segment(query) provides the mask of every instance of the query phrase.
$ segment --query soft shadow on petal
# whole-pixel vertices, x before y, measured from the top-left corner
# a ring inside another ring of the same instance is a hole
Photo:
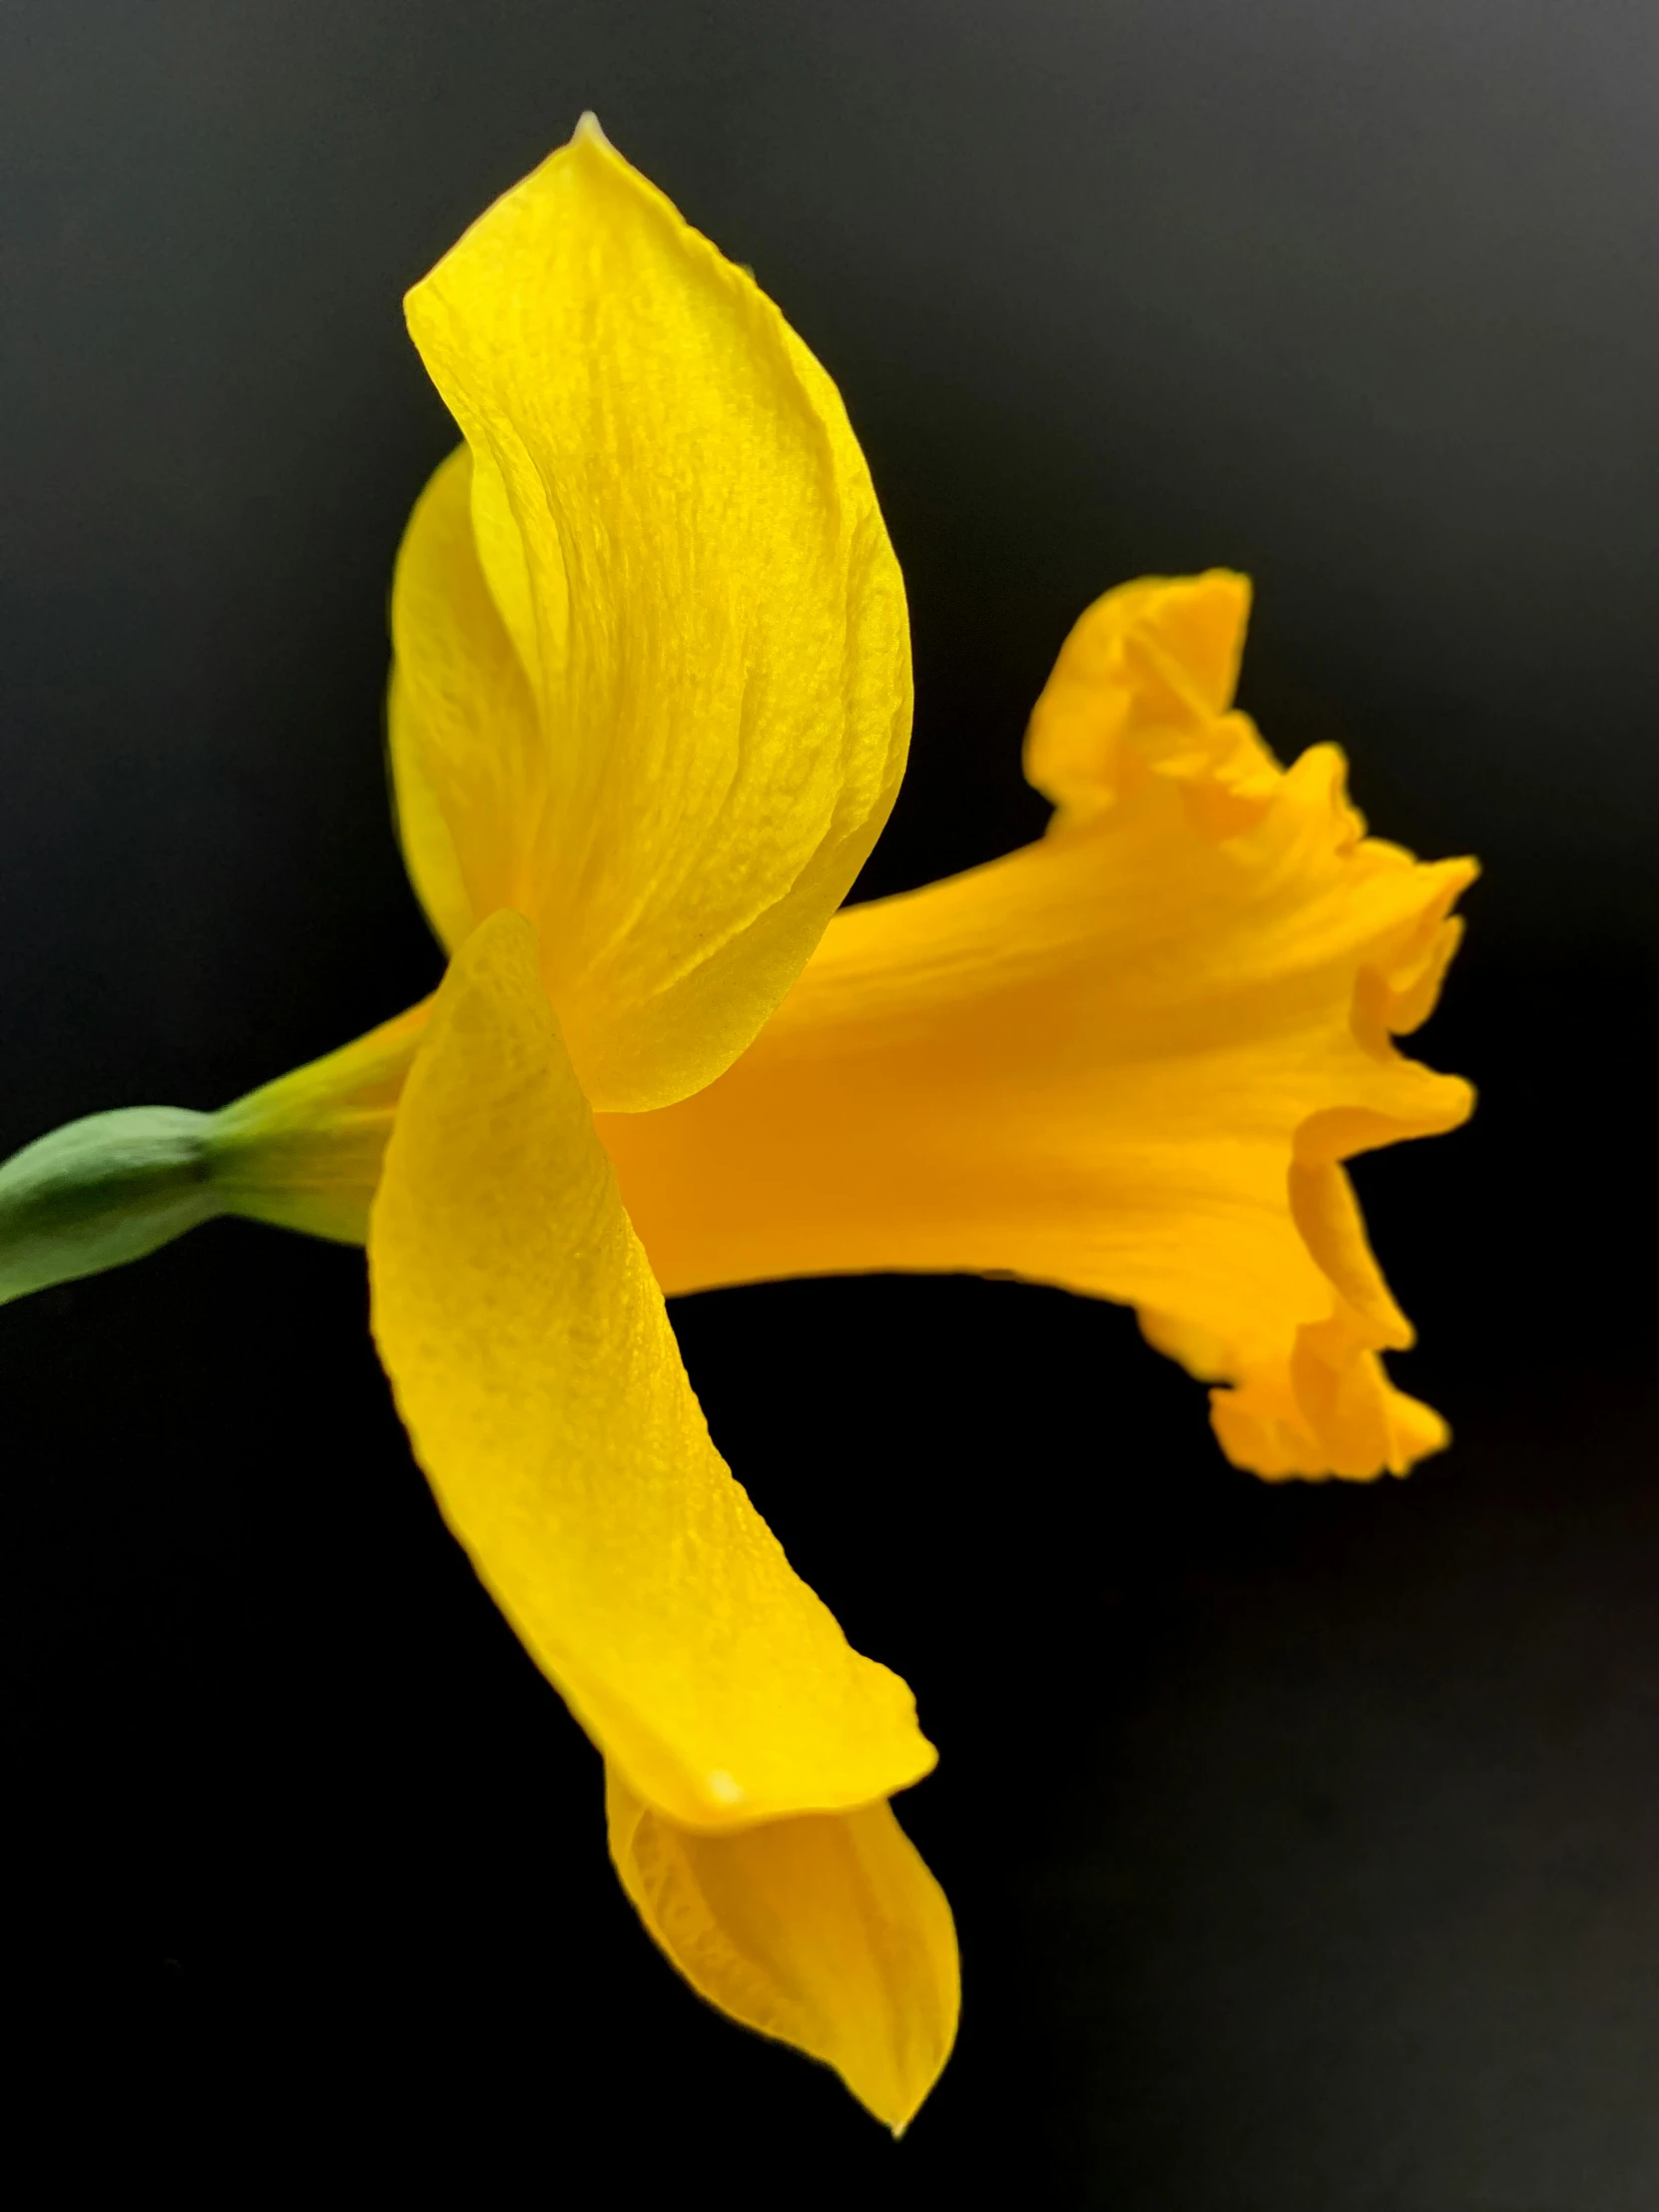
[[[394,567],[390,612],[394,658],[387,702],[388,749],[399,840],[411,881],[442,944],[452,952],[479,918],[506,904],[532,911],[547,776],[546,748],[530,686],[484,577],[474,538],[471,513],[472,463],[464,445],[439,465],[414,506]]]
[[[538,922],[547,984],[583,1086],[596,1105],[639,1111],[703,1086],[744,1049],[794,981],[880,830],[902,774],[910,717],[909,634],[901,581],[859,449],[833,384],[769,300],[588,125],[480,218],[405,301],[411,334],[471,448],[470,516],[478,566],[534,700],[543,740],[538,786],[528,806],[505,775],[493,797],[474,755],[478,712],[459,693],[443,715],[421,714],[418,772],[399,788],[412,856],[426,848],[409,827],[430,793],[444,813],[460,874],[471,890],[511,850],[517,903]],[[397,687],[416,688],[408,574],[403,574]],[[446,900],[412,857],[418,884],[445,927]],[[469,610],[453,626],[469,652],[476,624]],[[429,658],[462,663],[422,631]]]
[[[451,1527],[517,1632],[595,1741],[647,1800],[686,1825],[705,1828],[866,1803],[915,1781],[935,1763],[901,1680],[850,1649],[831,1615],[800,1578],[711,1443],[650,1269],[631,1231],[541,985],[534,929],[521,915],[502,911],[481,925],[452,961],[403,1092],[369,1226],[373,1332],[415,1451]]]
[[[631,1216],[667,1291],[824,1273],[911,1270],[1008,1273],[1134,1304],[1151,1341],[1212,1382],[1219,1440],[1237,1462],[1267,1476],[1398,1472],[1446,1439],[1438,1417],[1388,1384],[1378,1354],[1412,1341],[1372,1257],[1341,1160],[1365,1148],[1452,1128],[1470,1111],[1469,1087],[1401,1057],[1391,1037],[1426,1018],[1459,929],[1448,910],[1475,870],[1466,860],[1426,865],[1364,832],[1334,748],[1318,747],[1281,773],[1245,717],[1224,710],[1238,653],[1217,612],[1242,625],[1245,593],[1228,577],[1139,589],[1142,618],[1125,626],[1120,594],[1089,612],[1060,660],[1064,745],[1046,699],[1034,719],[1034,767],[1068,802],[1045,840],[966,875],[839,914],[801,981],[752,1050],[716,1086],[660,1115],[599,1118]]]
[[[959,1969],[953,1921],[943,1893],[885,1802],[835,1816],[805,1817],[715,1836],[687,1831],[646,1807],[612,1768],[607,1767],[607,1812],[612,1856],[621,1881],[652,1936],[699,1993],[726,2013],[832,2066],[859,2101],[898,2135],[936,2082],[954,2042],[959,2008]]]

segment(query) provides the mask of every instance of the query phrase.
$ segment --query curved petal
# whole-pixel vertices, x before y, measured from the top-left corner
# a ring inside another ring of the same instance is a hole
[[[417,1455],[449,1523],[517,1632],[593,1738],[645,1800],[687,1826],[711,1828],[866,1803],[913,1782],[934,1764],[903,1682],[849,1648],[830,1614],[802,1581],[713,1446],[686,1378],[656,1283],[631,1231],[540,982],[534,929],[521,916],[503,911],[480,925],[451,963],[402,1096],[369,1226],[373,1332]]]
[[[830,2065],[864,2106],[900,2135],[941,2073],[954,2041],[961,1995],[954,1926],[945,1896],[885,1802],[834,1816],[805,1817],[716,1836],[688,1832],[642,1804],[614,1769],[607,1767],[607,1814],[613,1863],[649,1934],[703,1997],[738,2020]]]
[[[472,463],[464,445],[442,462],[416,502],[396,559],[390,607],[394,657],[387,702],[387,738],[399,837],[410,878],[440,941],[452,952],[481,917],[503,905],[533,911],[540,817],[546,794],[545,748],[533,698],[516,651],[490,594],[476,548],[471,519]]]
[[[533,798],[428,771],[468,882],[511,849],[512,902],[538,922],[546,982],[585,1091],[607,1109],[650,1109],[697,1090],[745,1048],[793,982],[876,837],[902,775],[911,704],[903,589],[860,453],[832,383],[768,299],[608,146],[592,123],[488,211],[405,301],[411,334],[474,455],[470,502],[477,558],[536,701],[542,743]],[[469,752],[477,719],[454,742]]]
[[[1341,1160],[1368,1147],[1455,1127],[1471,1109],[1468,1086],[1402,1058],[1390,1038],[1426,1018],[1459,926],[1447,912],[1474,869],[1464,860],[1430,866],[1364,834],[1334,749],[1316,748],[1282,774],[1243,716],[1219,712],[1221,653],[1213,621],[1200,629],[1212,674],[1188,669],[1186,721],[1176,684],[1093,702],[1094,767],[1076,637],[1061,657],[1069,730],[1062,750],[1043,706],[1034,720],[1036,767],[1069,802],[1049,837],[1000,861],[909,895],[845,910],[757,1046],[710,1090],[658,1116],[599,1119],[632,1219],[668,1292],[795,1275],[897,1269],[1009,1273],[1135,1304],[1151,1341],[1212,1382],[1216,1430],[1230,1457],[1264,1475],[1396,1472],[1446,1439],[1438,1417],[1388,1385],[1377,1355],[1412,1341],[1372,1257]],[[1149,589],[1147,637],[1129,640],[1137,673],[1183,632],[1173,586]],[[1080,624],[1113,627],[1103,688],[1124,659],[1120,603]]]

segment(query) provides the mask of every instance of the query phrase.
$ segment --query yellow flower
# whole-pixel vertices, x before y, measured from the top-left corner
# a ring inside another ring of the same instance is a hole
[[[1447,916],[1470,865],[1426,866],[1365,835],[1330,748],[1282,771],[1232,702],[1249,595],[1230,573],[1125,586],[1084,613],[1031,719],[1026,770],[1057,810],[1040,843],[925,890],[836,912],[893,802],[909,733],[909,657],[902,583],[836,390],[772,305],[584,122],[573,140],[487,213],[407,299],[410,332],[466,438],[416,504],[393,582],[389,748],[408,872],[451,959],[434,999],[211,1117],[150,1110],[73,1125],[0,1169],[0,1297],[132,1257],[216,1211],[367,1244],[375,1338],[420,1464],[485,1583],[604,1756],[611,1849],[621,1880],[658,1944],[713,2003],[827,2061],[895,2132],[912,2117],[950,2052],[959,1998],[950,1910],[887,1805],[935,1763],[904,1683],[849,1648],[716,1453],[678,1356],[663,1293],[800,1275],[898,1269],[1010,1273],[1135,1305],[1150,1340],[1211,1382],[1222,1448],[1263,1475],[1396,1472],[1445,1440],[1439,1418],[1389,1385],[1379,1355],[1410,1338],[1369,1251],[1342,1159],[1464,1118],[1468,1089],[1400,1057],[1390,1039],[1426,1017],[1458,926]]]

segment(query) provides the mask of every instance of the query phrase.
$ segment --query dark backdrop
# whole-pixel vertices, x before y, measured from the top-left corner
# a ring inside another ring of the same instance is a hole
[[[1110,2206],[1117,2212],[1646,2212],[1659,2198],[1659,1485],[1650,1464],[1655,1294],[1649,1118],[1659,782],[1648,707],[1659,546],[1659,14],[1642,0],[11,0],[0,12],[0,1152],[79,1112],[141,1100],[212,1106],[406,1004],[438,971],[388,834],[379,739],[387,569],[409,500],[450,435],[399,325],[400,290],[591,104],[621,148],[767,284],[838,379],[869,454],[912,594],[919,700],[911,778],[864,888],[905,886],[1023,841],[1041,818],[1016,769],[1023,719],[1068,623],[1110,581],[1225,561],[1259,580],[1244,695],[1283,754],[1337,736],[1376,824],[1425,853],[1481,852],[1471,942],[1424,1049],[1483,1086],[1473,1128],[1361,1166],[1380,1249],[1425,1340],[1400,1376],[1451,1413],[1459,1443],[1402,1485],[1268,1489],[1219,1461],[1196,1388],[1144,1349],[1121,1312],[1005,1285],[881,1281],[722,1294],[676,1314],[717,1436],[852,1637],[908,1674],[944,1764],[904,1811],[957,1906],[967,1966],[963,2041],[939,2094],[896,2150],[822,2074],[708,2015],[654,1958],[606,1869],[596,1762],[449,1545],[407,1455],[366,1338],[360,1256],[235,1225],[1,1315],[10,1830],[27,1848],[3,1895],[17,2015],[67,2116],[52,2142],[166,2181],[207,2160],[226,2204],[295,2151],[357,2195],[465,2158],[454,2201],[623,2202],[677,2194]]]

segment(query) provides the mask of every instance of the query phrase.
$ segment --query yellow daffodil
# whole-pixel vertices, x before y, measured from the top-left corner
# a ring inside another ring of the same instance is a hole
[[[122,1262],[219,1212],[367,1244],[374,1336],[420,1464],[483,1580],[604,1757],[611,1851],[625,1889],[668,1957],[719,2007],[825,2060],[895,2131],[908,2123],[950,2052],[959,1994],[950,1910],[887,1804],[934,1765],[905,1684],[849,1647],[715,1452],[677,1352],[663,1293],[813,1274],[893,1269],[1008,1273],[1135,1305],[1150,1340],[1212,1383],[1216,1434],[1232,1459],[1267,1476],[1397,1473],[1446,1439],[1438,1417],[1387,1382],[1380,1355],[1411,1340],[1371,1254],[1342,1160],[1361,1149],[1456,1125],[1470,1093],[1393,1048],[1433,1005],[1469,863],[1426,866],[1366,835],[1329,747],[1282,771],[1233,701],[1249,593],[1231,573],[1124,586],[1083,614],[1031,718],[1025,769],[1056,810],[1041,842],[923,891],[837,911],[892,803],[908,738],[911,690],[903,590],[864,464],[832,384],[772,304],[584,122],[571,142],[485,214],[406,301],[411,334],[465,438],[417,502],[394,575],[390,748],[403,852],[450,965],[431,1001],[214,1116],[141,1108],[72,1124],[0,1169],[0,1297]]]

